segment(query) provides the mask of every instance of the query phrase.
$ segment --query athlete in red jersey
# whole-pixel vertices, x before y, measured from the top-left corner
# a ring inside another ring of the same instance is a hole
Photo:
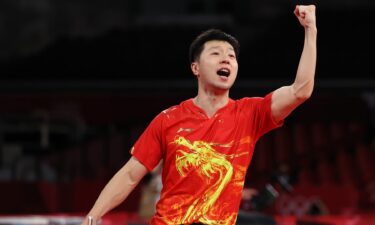
[[[239,48],[237,40],[233,37],[219,30],[209,30],[196,37],[190,48],[191,68],[198,81],[198,93],[196,97],[185,101],[162,112],[154,119],[134,145],[131,151],[133,156],[116,174],[105,187],[88,215],[95,221],[124,200],[147,172],[152,170],[163,159],[163,170],[162,175],[163,187],[154,217],[151,220],[151,224],[235,224],[246,172],[251,159],[256,141],[265,133],[281,125],[284,119],[297,107],[310,97],[313,91],[316,60],[316,42],[317,32],[315,18],[315,5],[308,6],[297,6],[294,12],[305,31],[305,42],[294,83],[288,86],[281,87],[263,98],[244,98],[236,101],[229,98],[229,91],[236,78],[238,69],[237,59]],[[82,224],[87,224],[87,218]]]
[[[192,99],[183,102],[160,113],[152,122],[133,147],[132,152],[133,156],[149,170],[153,169],[158,162],[163,158],[163,189],[161,193],[161,198],[157,205],[156,213],[150,224],[189,224],[193,223],[216,224],[234,224],[239,207],[246,171],[250,162],[255,144],[261,135],[282,124],[273,120],[271,112],[271,94],[263,98],[244,98],[237,101],[230,99],[227,104],[218,110],[210,118],[206,115],[204,110],[197,106]]]

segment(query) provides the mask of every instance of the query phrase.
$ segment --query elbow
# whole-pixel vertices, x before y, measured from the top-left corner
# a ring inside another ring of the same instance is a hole
[[[119,183],[115,185],[117,185],[121,186],[122,185],[126,185],[122,188],[114,191],[113,193],[112,200],[116,205],[119,204],[124,201],[130,192],[136,187],[139,182],[139,179],[136,179],[136,178],[132,172],[133,171],[129,170],[125,172],[125,178],[126,179],[122,180],[122,184]]]
[[[137,186],[140,181],[141,177],[132,170],[128,170],[130,171],[127,171],[128,179],[127,178],[128,184],[128,186],[132,189]]]
[[[307,100],[311,97],[313,92],[314,82],[312,81],[313,82],[308,82],[303,85],[299,87],[294,87],[294,95],[296,98],[298,102],[303,102]]]
[[[303,102],[309,99],[312,95],[312,90],[303,90],[305,91],[300,91],[296,93],[295,92],[295,96],[298,102]]]

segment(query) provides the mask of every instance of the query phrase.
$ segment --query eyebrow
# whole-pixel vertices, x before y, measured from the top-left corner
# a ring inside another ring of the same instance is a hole
[[[209,48],[206,50],[216,49],[220,48],[220,46],[214,46]],[[229,50],[234,51],[234,48],[233,47],[229,47]]]

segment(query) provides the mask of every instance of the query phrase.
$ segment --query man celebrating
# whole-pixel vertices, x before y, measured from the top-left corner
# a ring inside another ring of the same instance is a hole
[[[157,115],[131,149],[132,157],[115,175],[104,188],[83,224],[88,224],[89,218],[95,222],[125,199],[147,172],[151,171],[163,159],[162,179],[163,186],[155,214],[149,223],[153,224],[235,224],[239,207],[246,172],[252,157],[256,142],[265,133],[282,125],[284,119],[297,107],[310,97],[313,90],[317,51],[316,47],[317,31],[314,5],[297,5],[294,12],[305,32],[304,46],[294,82],[290,85],[282,87],[263,97],[247,97],[233,101],[229,96],[230,89],[235,81],[238,70],[237,58],[239,53],[239,44],[235,38],[219,30],[212,29],[202,33],[193,41],[190,47],[191,70],[198,80],[198,92],[196,96],[166,110]]]

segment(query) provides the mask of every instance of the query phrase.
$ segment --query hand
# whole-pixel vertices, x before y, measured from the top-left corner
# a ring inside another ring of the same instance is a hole
[[[305,28],[316,28],[316,24],[315,7],[316,9],[315,5],[296,5],[296,9],[295,7],[294,13],[298,19],[301,25]]]
[[[90,224],[89,220],[89,216],[86,216],[82,222],[81,225],[97,225],[97,221],[93,216],[92,219],[92,224]]]

